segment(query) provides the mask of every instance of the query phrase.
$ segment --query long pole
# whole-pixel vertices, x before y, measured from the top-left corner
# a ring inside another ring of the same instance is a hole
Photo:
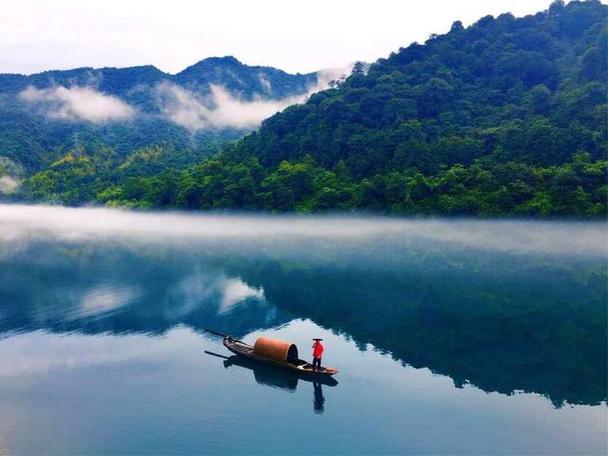
[[[206,328],[202,328],[206,331],[215,335],[225,338],[231,338],[231,336]],[[233,340],[240,343],[245,345],[250,346],[250,345],[243,341],[236,339],[232,338],[232,340]]]
[[[205,353],[209,355],[213,356],[227,360],[231,358],[230,357],[215,353],[210,351],[204,350],[204,354]]]
[[[214,334],[218,336],[225,337],[229,337],[228,335],[221,333],[217,332],[217,331],[206,328],[202,328],[206,331],[210,333]]]

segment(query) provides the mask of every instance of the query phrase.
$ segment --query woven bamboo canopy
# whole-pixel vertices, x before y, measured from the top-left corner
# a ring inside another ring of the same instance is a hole
[[[260,356],[272,359],[278,361],[286,362],[298,360],[298,351],[296,345],[292,343],[266,337],[260,337],[255,342],[253,350],[254,354]]]

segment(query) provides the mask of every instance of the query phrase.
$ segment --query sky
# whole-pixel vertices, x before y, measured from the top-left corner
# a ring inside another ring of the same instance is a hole
[[[358,60],[371,62],[415,41],[422,42],[432,33],[446,33],[455,20],[461,20],[466,27],[487,14],[498,15],[508,11],[519,17],[549,8],[550,0],[494,0],[472,1],[437,0],[386,0],[348,1],[310,0],[297,2],[286,0],[161,0],[19,0],[4,2],[0,19],[0,73],[33,73],[51,69],[65,69],[78,67],[129,66],[152,64],[166,72],[175,73],[206,57],[232,55],[247,64],[273,66],[291,72],[308,72],[326,68],[341,67]]]

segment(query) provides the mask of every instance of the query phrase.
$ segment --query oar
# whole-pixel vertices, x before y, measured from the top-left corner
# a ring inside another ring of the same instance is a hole
[[[224,359],[228,360],[229,358],[230,357],[226,356],[216,353],[205,350],[204,353],[208,354],[209,355]]]
[[[231,338],[231,336],[206,328],[202,328],[206,331],[215,335],[225,338]],[[243,341],[232,338],[232,340],[233,340],[240,343],[245,345],[250,346],[250,345]]]
[[[225,337],[229,337],[228,335],[221,333],[211,329],[206,328],[202,328],[206,331],[210,333],[214,334],[218,336]]]

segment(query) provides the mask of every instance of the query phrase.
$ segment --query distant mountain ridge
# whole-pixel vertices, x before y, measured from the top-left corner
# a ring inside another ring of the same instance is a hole
[[[104,67],[100,68],[84,67],[66,70],[50,70],[29,75],[0,73],[0,95],[10,94],[15,95],[31,86],[41,89],[57,86],[94,86],[100,91],[108,94],[128,97],[131,91],[142,85],[151,85],[166,81],[193,88],[205,90],[208,84],[218,84],[223,85],[249,100],[255,95],[278,99],[306,92],[309,86],[317,83],[318,72],[291,74],[276,68],[264,66],[252,66],[244,64],[232,56],[206,58],[175,74],[166,73],[152,65],[125,67]]]
[[[294,75],[272,67],[245,65],[232,56],[206,58],[176,74],[168,74],[151,65],[120,68],[82,68],[47,71],[30,75],[0,74],[0,158],[31,172],[46,166],[73,148],[108,146],[123,156],[145,146],[162,145],[191,151],[189,162],[213,150],[226,140],[235,139],[258,126],[263,119],[293,103],[304,101],[312,92],[323,88],[332,76],[321,72]]]

